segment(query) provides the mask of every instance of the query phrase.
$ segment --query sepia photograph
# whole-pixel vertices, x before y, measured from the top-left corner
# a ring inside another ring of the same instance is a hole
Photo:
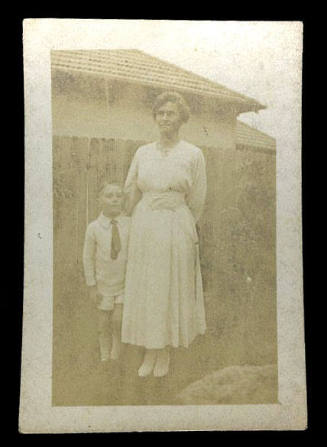
[[[125,409],[135,416],[134,429],[255,429],[257,413],[267,407],[280,411],[287,382],[294,377],[293,397],[285,398],[287,405],[301,402],[287,425],[288,429],[305,429],[305,390],[301,258],[300,154],[301,86],[301,24],[297,22],[198,22],[53,19],[30,19],[24,23],[24,65],[27,76],[25,88],[28,133],[26,143],[32,156],[26,160],[27,183],[26,196],[37,190],[38,211],[47,222],[46,230],[28,207],[26,229],[33,227],[34,243],[44,243],[34,261],[27,256],[25,267],[34,264],[36,276],[25,279],[25,297],[44,266],[49,273],[42,280],[42,294],[50,311],[41,324],[42,312],[32,317],[25,304],[22,367],[21,422],[26,414],[28,432],[129,431],[123,416]],[[67,410],[72,419],[74,409],[86,407],[98,412],[107,408],[120,420],[117,426],[101,424],[101,431],[84,413],[79,430],[63,413],[58,424],[32,422],[23,381],[31,369],[32,338],[39,337],[47,332],[42,351],[46,360],[47,404],[58,415]],[[209,422],[187,422],[187,408],[195,412],[215,408],[256,409],[245,423],[241,416],[238,426],[226,412],[222,424]],[[37,67],[43,56],[47,66],[44,87],[38,85]],[[292,293],[287,283],[281,291],[281,269],[287,275],[297,274]],[[47,120],[36,120],[35,106],[46,99]],[[156,420],[154,424],[137,422],[142,408]],[[280,429],[275,416],[258,426],[264,429]],[[182,422],[169,421],[168,411],[185,411]],[[277,238],[284,232],[295,235],[289,246]],[[290,229],[281,220],[289,211],[296,225]],[[298,342],[290,357],[292,341],[283,336],[283,330]],[[296,258],[293,272],[288,272],[289,255]],[[35,157],[44,149],[44,158],[37,166]],[[37,141],[40,134],[47,137],[46,144]],[[292,369],[282,363],[288,355]],[[288,169],[297,175],[293,184]],[[297,313],[299,321],[292,320],[292,310]],[[49,35],[55,44],[42,41]],[[90,33],[77,41],[85,29]],[[67,25],[77,25],[70,33]],[[287,306],[293,292],[296,297]],[[27,237],[25,252],[29,250]]]
[[[275,213],[276,201],[275,173],[276,145],[274,138],[238,120],[245,113],[258,112],[266,107],[260,102],[139,50],[53,51],[51,55],[52,88],[54,210],[54,327],[53,404],[60,405],[272,403],[277,402]]]

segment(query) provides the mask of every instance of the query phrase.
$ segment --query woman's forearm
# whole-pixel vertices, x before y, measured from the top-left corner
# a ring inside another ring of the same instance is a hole
[[[125,208],[127,215],[131,215],[135,207],[141,198],[142,194],[140,190],[138,189],[136,185],[127,193]]]

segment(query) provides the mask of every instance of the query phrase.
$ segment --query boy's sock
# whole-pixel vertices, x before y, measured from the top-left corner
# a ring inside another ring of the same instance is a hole
[[[120,340],[118,336],[114,334],[112,338],[112,347],[110,355],[110,359],[113,360],[118,360],[120,353],[121,344]]]
[[[102,335],[102,333],[99,337],[100,353],[100,357],[101,361],[108,361],[110,356],[109,355],[109,337],[106,335]]]

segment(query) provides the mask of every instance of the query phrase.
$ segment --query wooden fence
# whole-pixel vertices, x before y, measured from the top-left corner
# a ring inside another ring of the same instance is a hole
[[[68,253],[63,253],[61,262],[68,265],[80,266],[82,261],[82,250],[85,230],[88,223],[96,218],[99,212],[97,197],[99,189],[104,180],[124,183],[131,160],[137,148],[146,142],[95,138],[53,137],[53,160],[54,224],[55,238],[59,238],[63,242],[57,247],[66,248]],[[205,252],[215,248],[217,230],[214,226],[215,216],[221,210],[226,208],[231,204],[232,198],[230,171],[228,167],[232,162],[231,158],[228,153],[210,148],[202,147],[208,168],[208,177],[209,191],[204,213],[199,225],[202,241],[202,247]],[[66,247],[68,240],[70,246]]]
[[[202,272],[206,297],[209,329],[221,333],[227,325],[230,329],[241,321],[241,317],[235,320],[235,315],[246,312],[248,326],[253,319],[253,327],[269,328],[265,333],[274,334],[275,326],[276,285],[275,267],[275,154],[251,150],[251,148],[237,148],[233,150],[224,150],[211,147],[201,147],[206,160],[208,184],[208,192],[204,212],[199,224]],[[137,148],[146,142],[111,139],[68,137],[54,136],[53,141],[54,244],[55,295],[64,294],[63,285],[68,288],[72,282],[78,283],[80,290],[83,283],[82,252],[86,227],[88,223],[96,218],[99,212],[97,199],[100,186],[104,180],[124,183],[131,160]],[[65,306],[66,315],[78,307],[74,302],[70,307],[66,302],[57,300],[57,306]],[[247,333],[255,333],[252,329],[247,328]],[[270,338],[267,343],[273,344]]]

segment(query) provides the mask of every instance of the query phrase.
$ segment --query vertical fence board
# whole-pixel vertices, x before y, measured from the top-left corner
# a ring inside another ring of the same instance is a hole
[[[76,255],[75,253],[78,270],[82,275],[82,253],[87,222],[87,175],[89,156],[89,140],[86,138],[74,138],[73,142],[74,152],[76,162],[75,167],[77,175],[76,191],[78,195],[77,204],[77,224]]]
[[[116,157],[115,150],[115,141],[114,139],[110,139],[105,141],[104,147],[106,160],[105,169],[106,167],[105,177],[106,175],[106,181],[110,183],[114,183],[118,181],[116,177],[116,165],[120,161],[114,157]]]
[[[88,177],[88,217],[90,222],[96,218],[98,213],[98,165],[99,143],[99,139],[93,137],[90,142],[89,164]]]

